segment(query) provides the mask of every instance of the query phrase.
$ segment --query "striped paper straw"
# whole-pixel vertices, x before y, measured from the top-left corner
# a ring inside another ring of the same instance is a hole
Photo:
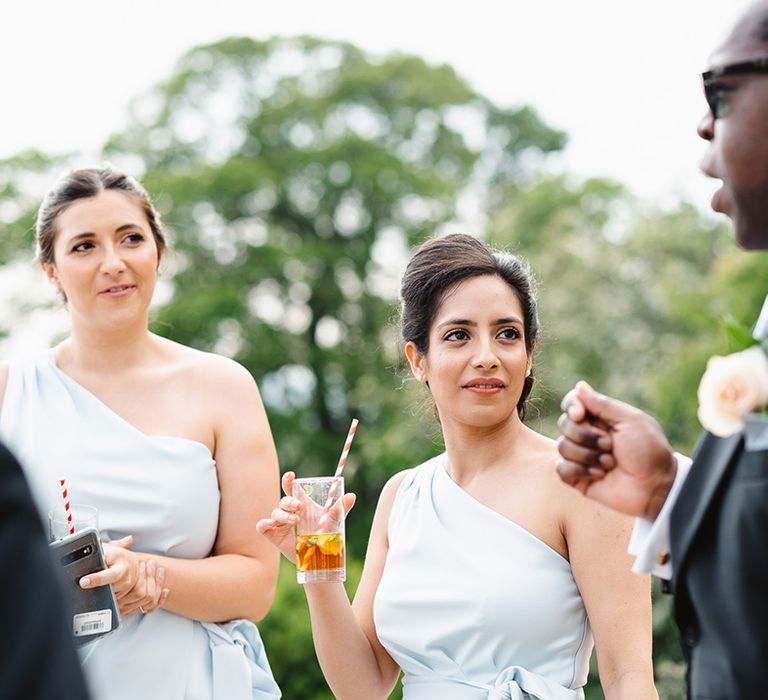
[[[68,493],[66,486],[65,479],[61,478],[60,480],[60,484],[62,491],[62,496],[64,508],[69,530],[69,535],[74,534],[75,531]]]
[[[324,510],[329,509],[335,495],[351,446],[359,421],[353,417],[345,442],[334,476],[334,480],[331,486],[326,502],[324,506]]]

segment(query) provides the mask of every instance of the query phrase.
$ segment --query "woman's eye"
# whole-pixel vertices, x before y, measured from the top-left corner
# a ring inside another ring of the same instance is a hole
[[[138,244],[144,240],[143,234],[139,233],[132,233],[127,235],[123,240],[131,244]]]
[[[457,329],[449,332],[444,338],[445,340],[454,341],[461,341],[466,340],[470,337],[467,332],[461,329]]]
[[[504,328],[499,332],[498,337],[508,340],[512,340],[520,338],[520,332],[515,328]]]
[[[72,249],[72,252],[78,253],[80,252],[84,252],[92,248],[93,248],[93,244],[88,241],[75,245]]]

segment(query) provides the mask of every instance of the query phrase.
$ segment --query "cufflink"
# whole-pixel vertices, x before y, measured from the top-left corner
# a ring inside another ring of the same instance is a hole
[[[659,554],[656,560],[656,563],[660,566],[662,566],[666,564],[670,560],[670,556],[668,552],[664,552]]]

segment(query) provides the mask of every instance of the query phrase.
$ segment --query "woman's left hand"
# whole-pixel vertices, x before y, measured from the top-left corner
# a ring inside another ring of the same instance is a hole
[[[150,559],[146,562],[142,560],[139,565],[139,577],[133,588],[118,599],[119,611],[122,616],[138,613],[144,614],[153,612],[164,604],[169,593],[169,589],[164,587],[165,571],[163,567],[157,566],[155,561]]]
[[[133,537],[129,536],[119,540],[103,544],[104,557],[107,569],[87,575],[80,580],[81,587],[87,589],[110,584],[118,602],[120,614],[124,615],[139,612],[149,612],[154,610],[165,602],[169,590],[163,587],[165,571],[162,567],[157,568],[154,561],[150,560],[150,566],[141,558],[143,555],[129,551],[133,543]]]

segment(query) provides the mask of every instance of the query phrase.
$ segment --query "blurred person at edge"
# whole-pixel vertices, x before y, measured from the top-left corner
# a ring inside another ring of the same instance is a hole
[[[72,638],[71,621],[67,614],[64,596],[58,586],[50,584],[56,576],[39,516],[20,466],[8,450],[0,444],[0,572],[0,630],[4,631],[0,638],[0,700],[58,700],[64,697],[74,700],[87,700],[88,696]]]
[[[765,664],[768,658],[768,452],[763,420],[748,418],[744,428],[725,438],[705,432],[691,460],[673,453],[657,421],[636,408],[600,394],[582,381],[564,398],[559,449],[562,459],[557,468],[563,480],[596,501],[637,518],[630,551],[638,556],[633,569],[639,573],[653,572],[665,579],[664,589],[674,594],[674,609],[687,663],[687,695],[691,699],[748,700],[766,697]],[[761,0],[748,8],[710,59],[710,70],[703,74],[705,93],[710,109],[698,125],[698,133],[708,144],[701,168],[705,174],[723,182],[711,200],[713,209],[732,218],[736,242],[746,250],[768,250],[768,2]],[[758,325],[754,332],[758,339],[766,330]]]
[[[392,690],[402,669],[404,700],[480,700],[524,697],[541,700],[581,700],[594,640],[602,685],[608,700],[657,698],[652,677],[650,583],[631,575],[626,550],[631,520],[585,499],[561,483],[554,471],[557,455],[555,443],[524,425],[526,401],[533,385],[533,353],[538,337],[538,320],[532,281],[526,265],[510,254],[494,253],[472,236],[455,234],[431,240],[416,250],[403,276],[401,330],[412,375],[428,388],[438,413],[446,450],[426,463],[393,476],[383,489],[374,518],[362,578],[351,606],[342,583],[305,583],[316,652],[329,686],[338,699],[384,700]],[[292,562],[295,558],[294,527],[301,502],[291,497],[293,473],[283,475],[284,499],[258,527]],[[345,495],[347,511],[355,495]]]
[[[135,179],[106,166],[65,173],[43,200],[37,218],[37,250],[40,267],[62,295],[71,319],[71,334],[57,346],[23,362],[0,365],[0,434],[19,457],[41,512],[60,505],[59,476],[66,477],[72,501],[97,507],[108,569],[81,579],[83,588],[112,584],[123,621],[119,630],[82,648],[81,663],[89,687],[97,700],[166,700],[171,697],[190,700],[265,700],[279,697],[256,626],[272,604],[279,558],[266,540],[252,536],[252,524],[268,512],[278,493],[278,463],[270,429],[254,379],[242,366],[222,356],[201,352],[155,335],[148,328],[149,308],[166,243],[160,220],[145,190]]]

